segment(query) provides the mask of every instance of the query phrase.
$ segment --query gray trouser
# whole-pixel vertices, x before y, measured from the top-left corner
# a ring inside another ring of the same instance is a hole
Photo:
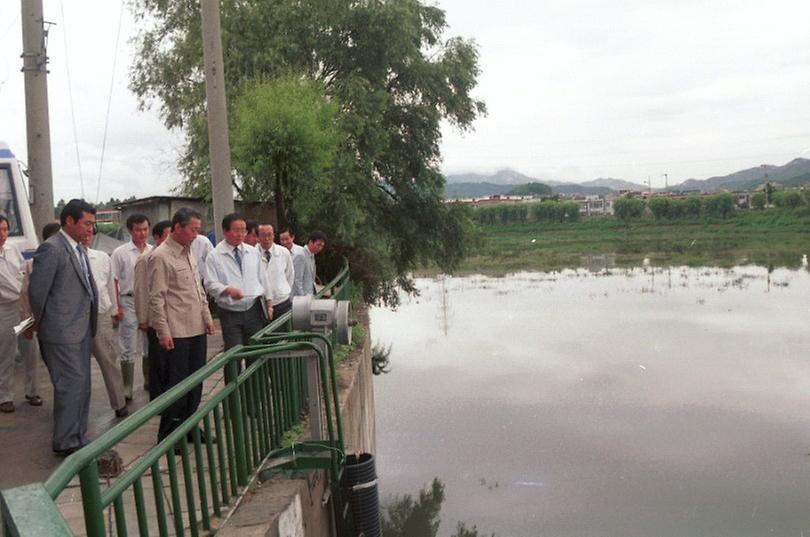
[[[38,385],[38,359],[35,341],[26,339],[22,334],[16,339],[13,332],[13,327],[20,322],[19,307],[18,302],[0,304],[0,403],[14,400],[14,366],[18,348],[22,359],[25,371],[25,394],[31,396],[39,394]]]
[[[119,367],[117,349],[117,336],[112,324],[111,311],[99,315],[96,336],[93,342],[92,353],[96,360],[101,371],[110,402],[111,407],[115,410],[122,408],[126,404],[121,371]]]
[[[119,325],[119,357],[122,362],[135,362],[137,357],[146,355],[148,348],[145,332],[138,329],[138,325],[134,302],[134,297],[125,295],[120,298],[124,316]]]
[[[92,338],[89,329],[83,340],[75,344],[56,344],[40,340],[40,348],[54,387],[54,411],[53,450],[62,450],[81,447],[89,443],[87,436],[88,419],[91,390],[90,357],[92,346]]]

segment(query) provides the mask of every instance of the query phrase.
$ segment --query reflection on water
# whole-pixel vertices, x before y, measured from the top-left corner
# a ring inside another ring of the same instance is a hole
[[[442,504],[444,500],[444,485],[438,478],[434,478],[431,484],[420,491],[416,500],[409,493],[389,500],[383,509],[382,526],[383,537],[436,537],[441,520],[440,516]],[[483,534],[479,534],[478,529],[475,525],[469,528],[465,523],[459,521],[451,537],[487,537]],[[489,537],[495,537],[494,533]]]
[[[438,536],[452,536],[458,519],[503,536],[711,536],[810,535],[810,361],[806,325],[810,275],[804,270],[739,267],[729,268],[646,267],[517,274],[502,278],[478,276],[417,281],[422,295],[404,300],[397,312],[376,308],[371,315],[375,341],[391,346],[392,373],[375,378],[379,469],[383,497],[412,493],[439,475],[447,488]]]

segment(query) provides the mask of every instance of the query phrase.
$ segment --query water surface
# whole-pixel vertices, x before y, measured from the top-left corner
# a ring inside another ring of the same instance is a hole
[[[378,308],[371,311],[373,341],[392,345],[391,373],[376,378],[378,465],[383,497],[416,493],[436,476],[447,485],[439,536],[450,536],[459,520],[500,537],[541,536],[580,537],[810,536],[810,336],[807,329],[810,291],[810,274],[803,270],[768,270],[755,267],[653,269],[649,267],[598,272],[522,273],[501,278],[472,277],[417,280],[421,296],[406,299],[396,312]]]

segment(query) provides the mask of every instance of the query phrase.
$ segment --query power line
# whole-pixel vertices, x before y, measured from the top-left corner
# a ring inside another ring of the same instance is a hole
[[[85,198],[83,175],[79,150],[77,130],[75,116],[74,103],[72,93],[72,84],[69,65],[68,43],[67,34],[67,28],[63,2],[60,0],[60,4],[63,28],[63,37],[65,52],[65,68],[66,72],[68,93],[71,116],[73,136],[74,145],[79,175],[82,199]]]
[[[117,61],[117,51],[119,43],[124,9],[124,4],[122,0],[120,6],[118,26],[115,45],[113,52],[113,60],[111,80],[106,113],[105,124],[99,168],[96,197],[96,203],[99,202],[103,165],[106,148],[107,136],[109,121],[112,97],[114,86],[116,65]]]

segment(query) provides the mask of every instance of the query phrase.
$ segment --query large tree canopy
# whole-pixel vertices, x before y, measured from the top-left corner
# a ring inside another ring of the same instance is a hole
[[[269,80],[295,74],[318,83],[327,98],[339,108],[336,119],[342,139],[317,197],[318,206],[296,220],[301,233],[319,227],[331,235],[329,251],[334,257],[349,256],[354,278],[363,282],[366,299],[395,301],[397,284],[410,291],[409,273],[421,263],[434,263],[449,271],[463,258],[469,221],[460,209],[443,204],[444,179],[440,171],[440,122],[445,121],[465,131],[486,108],[471,95],[478,73],[478,55],[474,43],[460,38],[444,38],[446,26],[443,10],[414,0],[222,0],[221,8],[226,87],[231,104],[258,78]],[[145,108],[157,102],[165,125],[185,131],[188,141],[180,163],[186,193],[207,195],[210,189],[199,7],[195,0],[133,0],[133,8],[143,25],[136,42],[139,50],[131,70],[131,86]],[[253,176],[247,169],[235,174],[235,187],[246,196],[272,199],[272,178]],[[266,197],[250,186],[266,180]]]

